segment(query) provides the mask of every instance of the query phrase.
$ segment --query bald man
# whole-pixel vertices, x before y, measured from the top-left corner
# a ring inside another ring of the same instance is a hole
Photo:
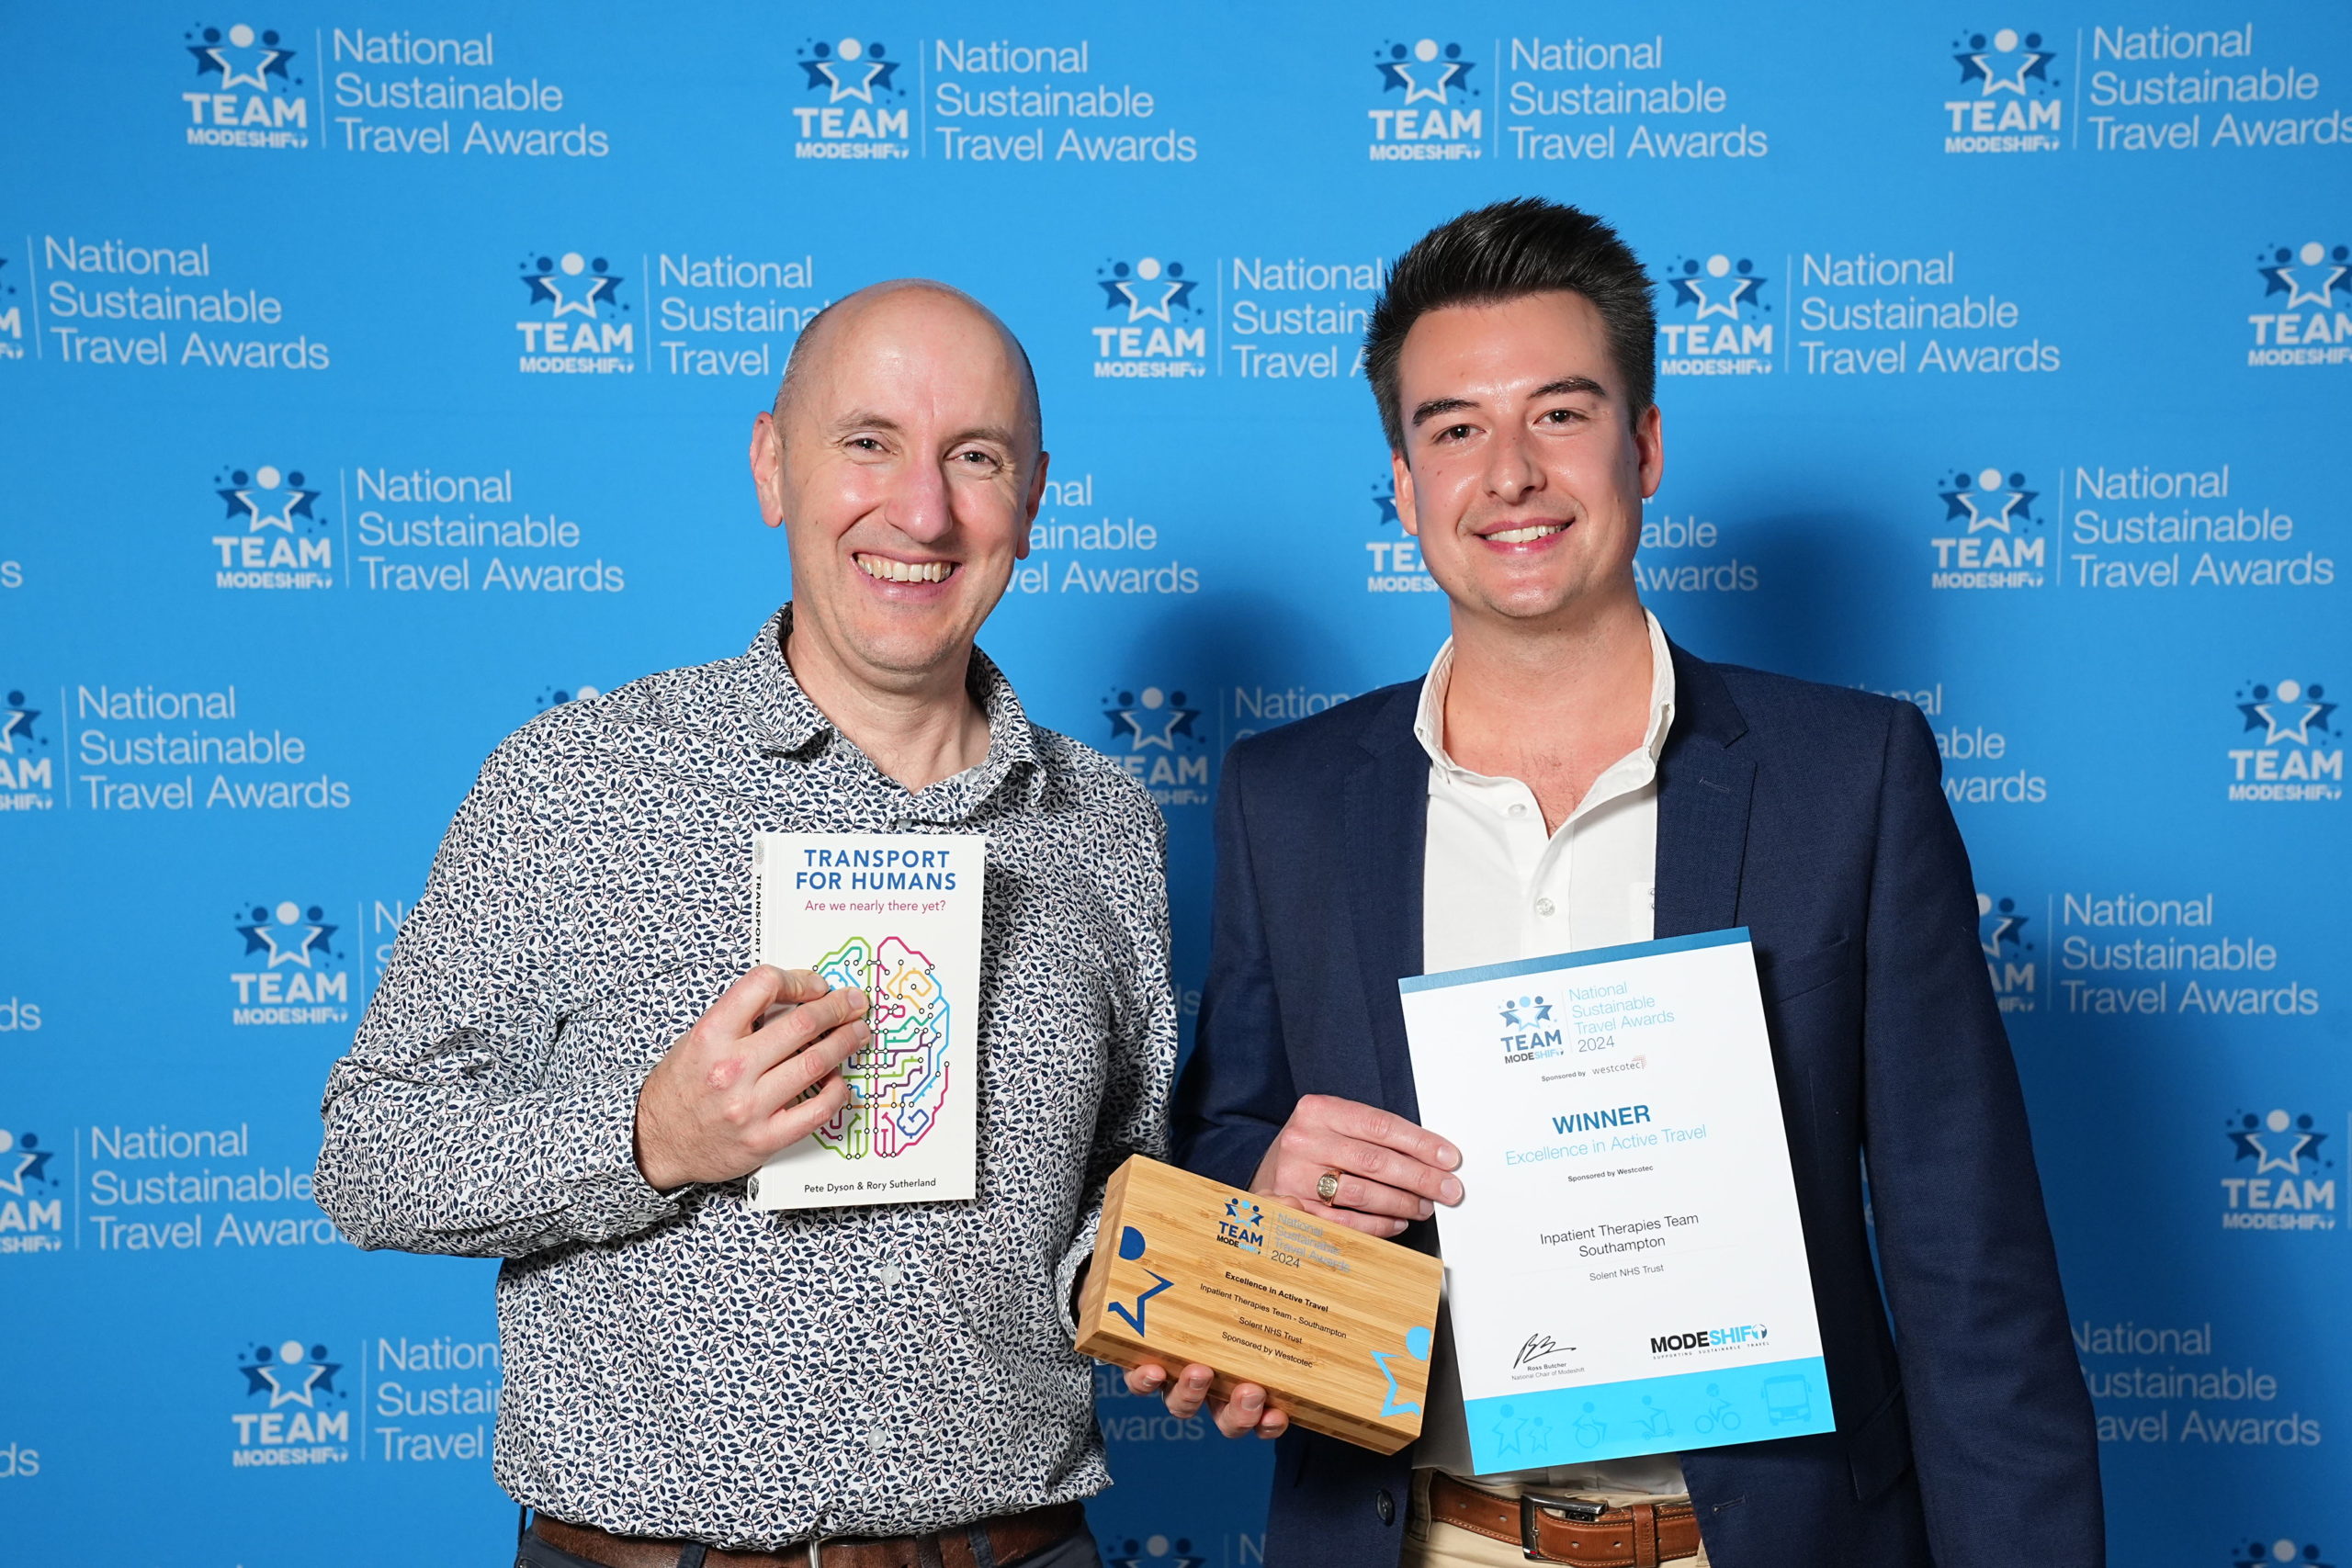
[[[502,1258],[497,1294],[506,1380],[496,1419],[495,1476],[526,1509],[518,1564],[753,1568],[1085,1568],[1097,1562],[1080,1502],[1109,1483],[1069,1309],[1109,1173],[1131,1153],[1159,1154],[1175,1050],[1160,820],[1149,801],[1107,758],[1028,721],[1004,676],[973,641],[1026,548],[1046,476],[1035,387],[1022,348],[986,309],[944,286],[910,280],[862,290],[822,312],[797,341],[775,407],[754,423],[750,465],[763,515],[788,545],[795,595],[733,660],[658,674],[541,715],[498,748],[459,810],[348,1054],[328,1081],[316,1192],[360,1246]],[[841,1063],[870,1040],[863,994],[749,962],[752,834],[758,830],[985,833],[989,845],[977,1043],[979,1169],[973,1201],[763,1213],[746,1207],[743,1179],[847,1102]]]

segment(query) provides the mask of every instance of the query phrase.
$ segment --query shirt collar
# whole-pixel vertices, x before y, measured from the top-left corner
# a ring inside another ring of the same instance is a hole
[[[1034,728],[1009,680],[989,657],[975,646],[967,673],[967,689],[981,706],[990,729],[988,755],[978,767],[935,784],[915,796],[928,817],[944,810],[958,817],[976,807],[1016,771],[1022,774],[1027,795],[1033,801],[1045,782]],[[792,606],[788,602],[766,620],[745,652],[743,662],[751,680],[750,703],[756,743],[763,750],[800,753],[820,737],[840,736],[838,728],[799,685],[783,651],[791,624]],[[842,743],[856,750],[845,735]]]
[[[1414,732],[1436,769],[1451,777],[1468,780],[1482,777],[1457,764],[1445,749],[1443,732],[1444,705],[1453,659],[1453,641],[1450,637],[1437,652],[1423,685],[1415,718]],[[1670,648],[1657,616],[1645,609],[1652,661],[1652,675],[1647,724],[1642,747],[1653,767],[1659,759],[1673,722],[1675,705],[1675,679]]]

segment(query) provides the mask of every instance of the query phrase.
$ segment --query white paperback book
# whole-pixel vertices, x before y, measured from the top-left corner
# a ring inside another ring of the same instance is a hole
[[[978,997],[986,837],[975,834],[758,833],[753,844],[754,961],[785,968],[814,969],[836,987],[858,987],[869,993],[874,1040],[842,1068],[852,1092],[848,1105],[811,1134],[769,1161],[746,1182],[749,1204],[763,1210],[970,1199],[975,1194],[977,1165]]]

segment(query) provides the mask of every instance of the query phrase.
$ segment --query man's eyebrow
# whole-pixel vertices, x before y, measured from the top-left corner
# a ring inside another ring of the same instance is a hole
[[[1570,376],[1556,379],[1536,389],[1531,396],[1537,399],[1557,396],[1585,394],[1606,397],[1606,389],[1595,380],[1580,376]]]
[[[876,412],[865,410],[854,410],[833,422],[835,431],[846,431],[858,428],[877,428],[899,434],[903,428],[896,420]]]
[[[1411,423],[1417,429],[1432,417],[1476,406],[1471,400],[1457,398],[1442,398],[1427,400],[1418,405],[1413,412]]]
[[[975,440],[992,444],[1010,449],[1019,446],[1019,439],[1013,431],[1006,427],[989,425],[968,428],[956,434],[950,442],[951,446]]]

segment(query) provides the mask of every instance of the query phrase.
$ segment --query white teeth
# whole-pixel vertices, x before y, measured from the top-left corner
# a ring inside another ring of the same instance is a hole
[[[854,558],[861,569],[869,576],[880,581],[911,582],[935,582],[944,581],[954,569],[953,563],[943,561],[910,563],[859,553]]]
[[[1530,542],[1563,530],[1566,525],[1559,524],[1538,524],[1521,528],[1500,531],[1487,536],[1494,542],[1510,543]]]

